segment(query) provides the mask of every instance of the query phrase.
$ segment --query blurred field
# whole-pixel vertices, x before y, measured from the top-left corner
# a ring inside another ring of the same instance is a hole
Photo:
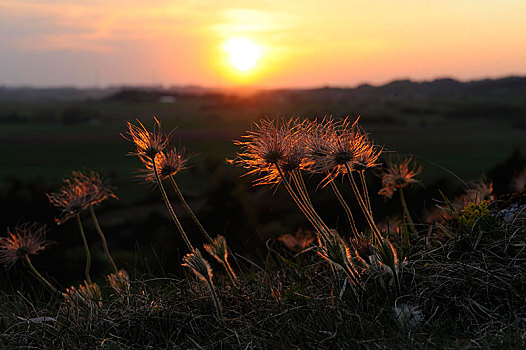
[[[443,96],[437,93],[418,98],[404,87],[405,94],[377,91],[377,95],[371,92],[351,95],[347,90],[336,89],[332,90],[276,91],[244,96],[214,94],[194,95],[179,95],[168,103],[160,102],[164,93],[123,91],[105,99],[86,101],[18,101],[0,100],[0,151],[3,156],[0,165],[0,178],[12,177],[27,180],[40,178],[52,184],[73,170],[84,168],[102,170],[114,177],[117,185],[129,187],[138,161],[125,155],[132,147],[120,134],[124,134],[126,121],[141,120],[148,126],[157,115],[166,130],[177,128],[173,135],[174,143],[185,147],[189,152],[199,154],[191,160],[197,167],[204,167],[206,162],[218,162],[235,156],[236,148],[231,142],[251,127],[252,122],[267,116],[297,116],[311,118],[361,116],[360,123],[378,144],[384,145],[386,150],[415,155],[425,168],[424,177],[426,181],[450,175],[427,161],[435,163],[466,179],[475,178],[510,155],[514,149],[526,150],[525,101],[517,100],[512,93],[505,100],[499,93],[492,99],[485,99],[483,94],[475,94],[469,99],[457,94]]]

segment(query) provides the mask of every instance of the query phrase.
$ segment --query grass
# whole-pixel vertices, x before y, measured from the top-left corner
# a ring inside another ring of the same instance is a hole
[[[136,276],[132,279],[129,293],[119,294],[102,281],[102,308],[88,303],[68,309],[60,298],[50,297],[43,291],[3,292],[0,320],[2,327],[1,341],[4,349],[16,349],[38,347],[44,344],[50,348],[86,348],[119,349],[151,348],[160,349],[199,349],[203,348],[258,349],[285,348],[289,349],[375,348],[414,349],[521,348],[526,346],[526,332],[523,322],[526,312],[526,303],[524,299],[526,270],[524,249],[520,250],[526,236],[523,224],[515,224],[488,235],[475,251],[465,250],[452,239],[443,242],[439,249],[431,249],[406,263],[401,269],[402,288],[399,296],[395,298],[378,275],[372,275],[361,301],[356,304],[342,273],[334,272],[311,251],[295,256],[277,242],[272,242],[264,267],[238,256],[234,264],[239,270],[239,286],[231,287],[225,274],[215,278],[224,313],[223,319],[216,319],[213,303],[204,286],[190,276],[184,279],[171,276]],[[418,307],[425,321],[411,328],[396,318],[394,308],[405,303]],[[518,246],[517,251],[505,253],[506,247]]]

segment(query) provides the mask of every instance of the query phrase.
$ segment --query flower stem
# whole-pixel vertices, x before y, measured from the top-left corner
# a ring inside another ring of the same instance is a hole
[[[181,202],[199,229],[210,243],[214,242],[213,241],[211,237],[204,228],[200,222],[191,208],[186,201],[183,195],[175,181],[173,177],[174,176],[169,176],[170,180],[175,191]]]
[[[278,164],[274,164],[279,173],[285,187],[294,201],[307,218],[316,229],[323,237],[324,239],[328,239],[326,232],[329,232],[324,230],[325,228],[316,219],[311,212],[294,191],[292,187],[286,178]]]
[[[110,254],[105,236],[102,231],[97,218],[94,211],[93,205],[90,205],[90,213],[96,229],[101,239],[103,247],[105,254],[116,274],[118,277],[118,269],[115,263]]]
[[[405,198],[404,193],[402,187],[399,188],[399,189],[401,204],[402,206],[408,221],[409,221],[409,227],[411,228],[411,232],[416,235],[417,234],[415,226],[409,211],[408,208]]]
[[[371,211],[367,207],[362,196],[359,191],[359,189],[353,177],[349,167],[346,165],[348,172],[347,174],[351,184],[351,186],[358,200],[365,217],[373,233],[374,238],[380,242],[381,236],[379,231],[374,221]]]
[[[153,171],[155,175],[157,182],[163,198],[170,214],[184,241],[190,251],[193,253],[194,249],[184,230],[177,217],[171,205],[161,180],[157,172],[154,156],[152,160],[153,166]]]
[[[230,264],[227,259],[226,257],[225,259],[221,261],[222,264],[227,272],[228,275],[233,285],[237,285],[237,277],[232,268]]]
[[[92,284],[91,278],[89,273],[91,265],[91,256],[86,238],[82,224],[79,213],[76,214],[77,223],[79,228],[85,251],[86,257],[85,275],[86,281],[90,284]]]
[[[329,228],[324,222],[315,209],[309,196],[304,182],[301,175],[300,171],[292,171],[292,179],[300,197],[303,201],[305,207],[311,214],[314,219],[329,233]]]
[[[362,185],[363,193],[364,191],[364,196],[366,200],[367,207],[370,212],[372,212],[369,195],[367,185],[365,180],[364,171],[365,170],[363,170],[359,172]]]
[[[350,208],[346,202],[334,181],[335,180],[330,180],[332,181],[329,181],[332,189],[338,199],[344,210],[347,216],[351,229],[352,233],[354,237],[352,238],[358,238],[359,235],[355,225],[354,219],[351,211]]]
[[[24,256],[24,260],[27,265],[34,275],[45,285],[51,290],[56,293],[60,294],[60,292],[46,279],[38,272],[31,262],[28,255],[27,254]]]
[[[215,288],[211,279],[207,277],[206,279],[207,285],[212,295],[216,309],[217,313],[219,318],[222,318],[222,310]]]

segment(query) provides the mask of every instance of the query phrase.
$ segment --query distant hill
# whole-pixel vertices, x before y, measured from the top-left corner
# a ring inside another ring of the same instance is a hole
[[[225,95],[230,96],[279,96],[287,98],[315,97],[319,99],[337,100],[343,98],[347,100],[362,101],[373,99],[381,101],[400,100],[416,101],[434,99],[466,99],[476,101],[481,101],[485,99],[509,101],[523,99],[526,95],[526,77],[507,77],[498,79],[488,79],[465,82],[447,78],[421,82],[416,82],[409,80],[397,80],[381,86],[376,86],[365,84],[353,88],[343,87],[331,87],[300,89],[230,89],[209,88],[197,86],[177,86],[166,88],[159,86],[130,86],[103,88],[83,88],[66,87],[58,88],[0,87],[0,101],[26,102],[37,101],[57,101],[118,100],[156,100],[163,96],[174,96],[195,97]]]

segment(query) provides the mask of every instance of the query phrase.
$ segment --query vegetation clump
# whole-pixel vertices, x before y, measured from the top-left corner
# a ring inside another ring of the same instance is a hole
[[[128,123],[128,137],[142,166],[140,180],[155,185],[160,193],[174,230],[184,243],[180,264],[186,268],[183,275],[138,274],[117,268],[123,262],[113,259],[93,207],[114,195],[111,187],[96,172],[74,172],[59,191],[48,195],[49,201],[61,211],[59,223],[76,217],[86,255],[85,275],[69,288],[57,287],[35,269],[28,256],[43,252],[49,243],[45,239],[46,228],[37,224],[23,224],[8,232],[8,237],[0,239],[0,262],[9,267],[21,260],[47,289],[30,287],[25,284],[5,288],[0,295],[0,347],[8,349],[37,347],[121,349],[136,348],[182,349],[195,348],[263,349],[268,348],[518,348],[526,346],[526,229],[522,203],[496,201],[491,183],[482,182],[467,189],[465,194],[451,201],[444,194],[426,223],[411,211],[405,195],[421,170],[412,157],[389,158],[378,172],[384,147],[377,145],[356,121],[327,118],[322,120],[265,119],[235,143],[241,148],[233,162],[255,177],[254,184],[283,190],[304,220],[296,234],[278,232],[267,242],[264,263],[246,254],[232,252],[227,243],[228,232],[212,239],[178,186],[177,175],[188,167],[188,159],[183,149],[171,146],[170,134],[165,134],[156,118],[151,131],[141,123]],[[91,279],[91,255],[81,217],[88,208],[111,273]],[[371,197],[377,193],[387,199],[393,197],[396,191],[400,195],[399,217],[382,218]],[[325,217],[319,199],[322,194],[330,196],[338,206],[345,221],[338,225]],[[173,206],[179,203],[190,219],[182,222]],[[203,250],[215,259],[209,262],[198,248],[204,239]],[[191,235],[188,224],[193,225],[200,235]]]

